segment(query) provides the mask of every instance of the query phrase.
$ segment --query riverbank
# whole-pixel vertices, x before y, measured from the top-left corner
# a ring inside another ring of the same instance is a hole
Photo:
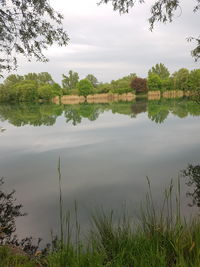
[[[97,94],[85,96],[73,95],[65,95],[61,96],[61,97],[57,96],[52,99],[52,102],[56,104],[80,104],[85,102],[88,103],[101,104],[105,103],[122,101],[126,102],[130,102],[134,100],[138,97],[142,97],[139,95],[135,95],[134,93],[116,94],[109,93],[105,94]],[[144,97],[150,100],[159,100],[162,98],[170,99],[177,98],[181,98],[185,96],[187,97],[191,95],[191,92],[178,90],[172,90],[168,91],[163,91],[165,92],[157,91],[149,91],[147,94],[141,96]]]

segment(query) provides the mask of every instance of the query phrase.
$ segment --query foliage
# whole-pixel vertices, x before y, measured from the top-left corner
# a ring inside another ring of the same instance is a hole
[[[182,11],[181,5],[179,0],[154,0],[152,5],[150,9],[150,19],[149,17],[150,30],[153,30],[155,23],[158,22],[164,23],[171,22],[173,21],[175,14],[176,16],[177,11]],[[142,3],[146,2],[143,0],[100,0],[99,4],[106,3],[106,4],[111,2],[113,6],[113,8],[121,13],[128,13],[131,7],[132,8],[137,2]],[[200,57],[200,37],[190,37],[189,36],[188,41],[192,41],[196,42],[196,46],[194,50],[191,53],[195,60],[197,61]],[[195,2],[196,2],[195,6],[193,6],[193,12],[195,13],[200,10],[200,0],[196,0]]]
[[[188,87],[192,90],[200,90],[200,69],[195,69],[191,71],[189,75],[188,83]]]
[[[102,94],[103,93],[107,93],[111,92],[112,88],[112,85],[109,83],[100,83],[96,89],[95,88],[96,93]]]
[[[0,243],[1,245],[5,243],[5,241],[10,239],[12,234],[15,232],[16,228],[16,223],[15,221],[17,217],[24,216],[25,214],[21,212],[22,206],[21,204],[16,204],[16,200],[14,196],[15,192],[14,190],[9,193],[4,192],[2,188],[3,183],[4,185],[4,181],[1,177],[0,182],[0,231]]]
[[[86,96],[93,93],[94,92],[93,90],[93,86],[91,82],[87,79],[82,79],[82,81],[81,79],[77,85],[77,87],[79,91],[79,95]]]
[[[51,85],[43,85],[39,87],[38,90],[38,94],[39,98],[44,100],[48,100],[52,99],[55,95],[53,91],[53,89]]]
[[[185,68],[181,68],[181,69],[174,73],[173,75],[174,89],[179,90],[188,90],[189,88],[189,82],[188,84],[189,78],[189,70],[188,70]]]
[[[158,74],[154,73],[150,73],[152,74],[149,74],[147,82],[148,89],[151,91],[161,90],[162,88],[162,81]]]
[[[75,89],[79,80],[79,76],[77,72],[72,72],[74,71],[70,70],[68,76],[67,76],[63,74],[62,77],[63,75],[62,85],[64,89]]]
[[[36,101],[38,98],[37,83],[33,81],[29,80],[26,80],[19,83],[18,83],[14,86],[12,88],[13,91],[16,91],[17,95],[13,101],[15,100],[16,101],[23,102],[28,101],[26,102]]]
[[[47,100],[50,100],[52,97],[62,95],[62,89],[59,84],[55,83],[52,78],[50,74],[46,72],[41,72],[43,73],[29,73],[23,76],[17,75],[10,75],[5,79],[3,84],[0,87],[0,102],[34,102],[38,100],[39,98]]]
[[[149,76],[152,74],[156,74],[160,77],[159,78],[163,80],[169,78],[170,74],[168,70],[163,63],[158,63],[160,64],[157,64],[150,69],[148,73],[148,77]]]
[[[191,198],[192,199],[192,203],[188,205],[192,206],[197,205],[195,206],[200,207],[200,165],[195,165],[189,164],[187,168],[188,169],[186,169],[182,171],[182,175],[186,180],[186,182],[187,186],[191,188],[191,189],[192,190],[187,192],[187,196]]]
[[[131,83],[132,90],[133,88],[136,92],[137,93],[146,93],[147,91],[147,81],[146,79],[137,77],[138,78],[134,78]]]
[[[92,83],[93,87],[97,87],[98,83],[98,79],[92,74],[89,74],[86,76],[86,80],[87,79]]]
[[[8,0],[2,0],[0,8],[0,51],[2,55],[0,62],[0,74],[4,69],[9,71],[17,67],[17,54],[20,54],[28,58],[29,60],[33,57],[40,61],[47,61],[47,59],[44,55],[42,50],[55,43],[56,43],[60,46],[67,45],[69,39],[61,24],[63,18],[61,14],[57,12],[52,8],[47,0],[26,0],[22,1]]]
[[[24,75],[24,79],[27,80],[29,80],[36,81],[38,85],[49,84],[53,84],[54,82],[51,76],[48,72],[43,72],[39,73],[29,73],[26,75]]]

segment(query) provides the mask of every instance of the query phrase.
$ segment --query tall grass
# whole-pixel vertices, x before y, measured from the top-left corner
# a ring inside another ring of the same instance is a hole
[[[64,214],[62,197],[61,174],[61,166],[59,158],[58,167],[59,188],[60,224],[60,234],[59,238],[53,240],[51,246],[45,255],[37,259],[37,265],[34,265],[34,259],[21,258],[12,256],[5,249],[0,247],[0,260],[8,266],[39,266],[62,267],[99,267],[103,266],[110,267],[141,267],[170,267],[174,266],[181,267],[200,267],[200,221],[199,216],[186,221],[181,214],[181,193],[180,178],[174,186],[172,179],[167,189],[164,190],[163,199],[159,205],[155,203],[151,189],[151,183],[147,176],[148,191],[144,202],[141,206],[141,210],[139,220],[134,220],[125,210],[121,217],[116,219],[115,212],[106,213],[102,210],[96,211],[91,217],[92,224],[85,241],[81,240],[81,231],[78,216],[78,206],[76,201],[74,207],[74,216],[69,212]]]
[[[107,214],[103,210],[99,211],[92,215],[92,223],[87,242],[80,241],[80,227],[78,223],[77,212],[77,203],[75,203],[75,227],[76,231],[75,244],[71,239],[67,238],[68,241],[56,250],[50,252],[46,259],[48,266],[114,266],[114,267],[131,266],[141,267],[150,266],[176,266],[185,267],[200,266],[200,221],[198,217],[187,221],[181,216],[180,201],[180,195],[181,191],[180,184],[180,179],[178,179],[176,188],[171,180],[169,187],[164,192],[162,204],[159,206],[154,203],[150,181],[147,177],[148,187],[148,191],[146,199],[141,208],[141,212],[139,222],[133,221],[133,219],[125,213],[116,222],[114,215],[114,210]],[[70,234],[69,231],[65,234]]]

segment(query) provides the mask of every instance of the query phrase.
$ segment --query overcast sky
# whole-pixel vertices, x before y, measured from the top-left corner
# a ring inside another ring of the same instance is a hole
[[[150,67],[159,62],[163,62],[169,69],[172,72],[182,67],[190,69],[199,68],[200,62],[196,63],[189,53],[194,46],[185,39],[190,36],[198,36],[200,27],[199,13],[194,14],[192,11],[195,1],[182,0],[182,14],[178,11],[173,23],[165,25],[157,24],[153,32],[149,31],[148,19],[151,5],[154,1],[148,0],[148,4],[138,4],[133,8],[129,14],[121,15],[117,12],[114,12],[111,5],[105,5],[97,6],[98,0],[60,0],[54,1],[52,0],[50,4],[64,15],[63,25],[69,35],[70,41],[68,46],[62,48],[54,46],[48,49],[45,53],[50,60],[48,63],[28,62],[24,59],[19,59],[18,74],[24,74],[28,72],[42,72],[46,71],[50,73],[56,82],[61,82],[62,77],[62,73],[67,73],[71,69],[79,73],[80,78],[84,78],[87,74],[91,73],[95,75],[99,80],[104,82],[119,78],[130,73],[136,73],[138,76],[145,77]]]

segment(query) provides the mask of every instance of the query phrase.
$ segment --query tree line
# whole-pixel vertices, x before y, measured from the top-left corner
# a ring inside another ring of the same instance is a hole
[[[34,73],[29,73],[23,76],[12,74],[8,76],[0,86],[0,102],[38,102],[38,100],[45,101],[51,100],[54,96],[71,95],[77,95],[86,96],[92,94],[104,94],[108,93],[117,94],[129,93],[130,92],[138,94],[145,94],[149,91],[154,91],[158,90],[162,92],[168,90],[182,90],[186,91],[191,90],[200,90],[200,69],[195,69],[190,71],[186,68],[182,68],[172,74],[171,75],[165,64],[159,63],[152,67],[148,72],[148,77],[144,78],[138,77],[134,72],[117,80],[113,80],[109,83],[105,83],[99,82],[97,78],[92,74],[88,74],[84,79],[80,79],[78,73],[71,70],[66,74],[62,74],[62,86],[55,82],[52,77],[48,72]]]

